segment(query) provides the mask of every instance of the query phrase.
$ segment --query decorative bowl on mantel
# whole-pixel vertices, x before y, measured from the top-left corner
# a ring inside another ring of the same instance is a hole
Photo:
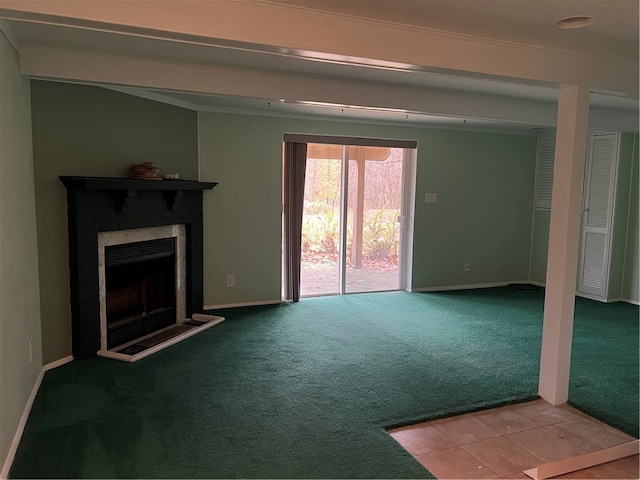
[[[159,168],[153,166],[153,162],[143,162],[143,163],[131,166],[130,174],[131,178],[140,179],[148,179],[159,180],[162,178],[157,176],[160,170]]]

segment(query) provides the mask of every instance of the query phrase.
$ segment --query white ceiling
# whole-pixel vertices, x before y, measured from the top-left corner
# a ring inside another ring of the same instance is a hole
[[[554,126],[557,95],[557,84],[426,67],[422,65],[342,55],[334,53],[190,34],[160,31],[49,15],[27,14],[16,9],[0,8],[4,31],[20,49],[21,57],[28,59],[32,46],[41,57],[52,52],[88,53],[94,58],[135,59],[177,67],[195,67],[220,77],[222,73],[251,79],[252,85],[242,89],[221,86],[212,81],[209,88],[163,87],[151,82],[122,82],[97,74],[90,78],[57,72],[32,74],[36,78],[96,84],[192,109],[277,115],[320,116],[350,120],[529,133]],[[638,1],[619,0],[281,0],[275,1],[241,0],[235,3],[262,5],[302,14],[323,15],[326,21],[355,18],[379,26],[402,24],[402,28],[437,31],[439,35],[512,45],[549,49],[634,64],[638,64]],[[608,122],[615,127],[637,125],[638,103],[636,96],[611,92],[593,92],[592,97],[592,115],[600,127]],[[571,15],[592,15],[597,19],[593,26],[581,30],[559,30],[554,25],[555,21]],[[262,87],[270,82],[308,87],[279,91]],[[32,5],[38,2],[4,0],[2,5]],[[191,2],[176,2],[182,14]]]
[[[639,2],[634,0],[348,0],[274,0],[270,3],[283,4],[416,26],[529,45],[536,45],[600,56],[618,57],[633,61],[638,60],[638,28]],[[590,15],[597,20],[590,28],[570,31],[558,29],[554,25],[557,20],[576,15]]]

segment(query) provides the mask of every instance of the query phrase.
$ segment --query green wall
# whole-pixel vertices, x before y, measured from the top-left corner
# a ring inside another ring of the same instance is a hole
[[[623,280],[622,297],[636,303],[640,303],[640,282],[639,278],[640,262],[639,221],[639,206],[640,202],[639,191],[639,155],[640,151],[639,144],[639,135],[635,134],[631,150],[632,158],[632,165],[629,171],[630,184],[629,193],[629,209],[625,258],[625,266],[623,274]]]
[[[528,278],[536,141],[535,137],[427,129],[394,127],[272,117],[210,113],[199,113],[200,166],[201,180],[220,182],[213,191],[205,194],[205,304],[216,305],[280,300],[281,276],[281,201],[282,133],[289,132],[418,140],[418,149],[413,278],[413,289],[497,282],[523,281]],[[438,204],[423,204],[425,192],[438,192]],[[235,288],[224,288],[225,274],[236,274]],[[462,272],[465,261],[472,263],[471,273]],[[497,269],[501,261],[505,268]]]
[[[0,33],[0,413],[0,466],[4,464],[21,417],[42,367],[42,357],[38,273],[37,240],[31,126],[29,82],[19,74],[17,54],[4,36]],[[33,347],[33,360],[30,359],[29,346],[30,339]]]
[[[625,270],[629,268],[633,271],[632,265],[626,265],[627,249],[627,234],[629,217],[630,195],[632,172],[634,161],[634,148],[637,141],[636,134],[623,134],[620,143],[617,184],[614,211],[612,234],[612,244],[608,291],[608,297],[612,299],[628,298],[623,296]]]
[[[197,116],[195,112],[97,87],[40,81],[31,81],[31,90],[36,197],[42,317],[43,352],[45,364],[71,354],[67,224],[66,217],[66,191],[57,176],[64,175],[93,176],[127,176],[130,165],[151,160],[165,172],[178,172],[185,179],[198,179],[197,142]]]
[[[539,210],[535,209],[533,213],[533,231],[531,243],[531,256],[530,275],[529,280],[537,283],[546,284],[546,275],[548,248],[548,242],[550,226],[550,210]]]
[[[414,288],[506,282],[518,282],[528,280],[536,148],[536,137],[530,137],[433,130],[426,132],[419,145],[413,273]],[[438,204],[424,204],[424,192],[438,192]],[[462,270],[465,262],[471,262],[471,270],[468,274]],[[503,270],[497,269],[500,263],[504,264]]]

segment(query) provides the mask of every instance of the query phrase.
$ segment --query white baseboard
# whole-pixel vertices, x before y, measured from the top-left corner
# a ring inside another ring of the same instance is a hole
[[[507,286],[513,284],[528,284],[539,287],[544,288],[546,287],[545,283],[531,280],[522,280],[524,281],[485,283],[481,284],[455,285],[451,286],[442,286],[418,288],[414,288],[410,291],[417,293],[457,290],[488,288]],[[624,302],[640,306],[640,301],[624,298],[615,298],[603,299],[603,298],[587,294],[576,292],[576,296],[577,296],[604,303]]]
[[[639,448],[639,440],[629,442],[604,449],[587,453],[580,455],[541,465],[523,472],[531,478],[538,480],[553,478],[564,474],[578,471],[638,454]]]
[[[640,302],[634,300],[622,298],[606,298],[598,297],[593,295],[576,292],[576,296],[580,297],[603,303],[610,303],[623,302],[632,304],[636,305],[640,305]]]
[[[608,303],[621,302],[628,303],[636,305],[640,305],[640,302],[634,300],[623,298],[610,298],[605,300],[607,304]]]
[[[276,300],[269,300],[250,302],[245,302],[229,304],[209,305],[205,305],[202,310],[214,310],[218,309],[231,308],[251,306],[256,306],[269,305],[280,304],[284,302],[280,299]]]
[[[623,302],[632,304],[640,306],[640,301],[626,298],[613,298],[603,299],[603,298],[587,294],[576,292],[576,296],[578,296],[600,302],[606,303]],[[544,288],[546,283],[529,280],[528,283]]]
[[[501,287],[508,286],[512,284],[529,284],[533,282],[526,280],[522,281],[498,282],[489,283],[477,284],[456,285],[415,288],[414,287],[411,291],[416,293],[427,292],[448,291],[453,290],[464,290]]]
[[[53,362],[47,364],[43,366],[43,368],[45,372],[66,364],[72,362],[74,358],[72,357],[74,356],[70,355],[66,357],[64,357]]]
[[[618,301],[629,303],[635,305],[640,306],[640,301],[636,300],[629,299],[623,298],[622,298]]]
[[[18,446],[20,442],[34,401],[44,376],[45,370],[43,366],[35,382],[30,395],[25,406],[12,441],[1,471],[0,474],[0,479],[4,480],[8,478],[9,472],[15,456]]]
[[[610,303],[621,302],[625,301],[624,299],[620,298],[608,298],[604,300],[606,303]]]
[[[8,475],[25,428],[32,406],[41,384],[45,373],[48,371],[73,361],[73,356],[69,355],[53,362],[47,364],[42,367],[35,382],[30,395],[25,406],[14,436],[2,468],[0,472],[0,480],[6,480]]]
[[[584,298],[602,303],[607,303],[610,301],[606,299],[605,298],[596,296],[591,294],[584,293],[576,291],[575,295],[578,297]]]

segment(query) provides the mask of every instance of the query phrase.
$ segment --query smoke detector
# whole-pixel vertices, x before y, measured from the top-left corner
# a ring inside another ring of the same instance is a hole
[[[587,15],[577,15],[579,16],[574,16],[563,18],[555,22],[556,27],[562,29],[575,29],[584,28],[589,26],[596,22],[595,18]]]

